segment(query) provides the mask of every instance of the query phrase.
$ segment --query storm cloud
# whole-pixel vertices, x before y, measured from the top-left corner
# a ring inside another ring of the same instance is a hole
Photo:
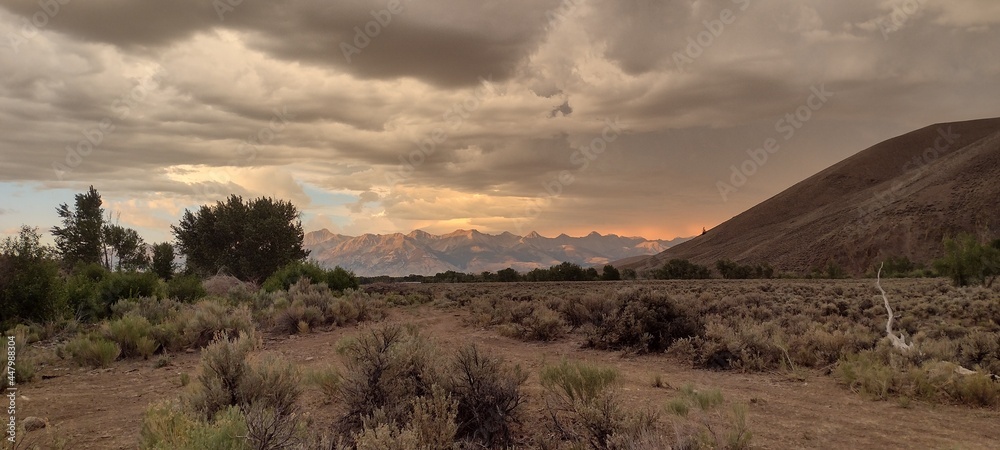
[[[0,204],[0,232],[25,223],[49,226],[55,218],[31,215],[16,203],[94,184],[112,204],[131,210],[133,225],[162,238],[170,219],[184,209],[235,193],[243,196],[270,195],[293,200],[304,211],[307,228],[325,226],[346,233],[477,228],[485,232],[511,231],[582,234],[592,230],[661,238],[693,234],[725,220],[823,168],[880,141],[929,124],[1000,115],[995,99],[1000,90],[1000,8],[991,0],[932,2],[917,0],[844,1],[740,0],[655,1],[525,0],[466,2],[452,0],[322,1],[189,0],[146,2],[127,0],[0,0],[0,184],[0,188],[20,194]],[[735,193],[721,197],[717,185],[769,137],[782,145]],[[817,88],[832,95],[786,138],[780,123],[803,108]]]

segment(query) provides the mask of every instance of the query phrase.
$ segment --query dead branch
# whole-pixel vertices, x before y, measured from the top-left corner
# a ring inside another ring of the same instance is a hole
[[[902,333],[898,336],[893,333],[892,327],[894,319],[894,313],[890,306],[886,293],[880,284],[880,276],[884,265],[884,261],[880,266],[877,276],[877,287],[880,291],[888,314],[888,318],[886,326],[886,332],[888,337],[895,348],[901,351],[906,352],[912,350],[914,344],[905,342]]]

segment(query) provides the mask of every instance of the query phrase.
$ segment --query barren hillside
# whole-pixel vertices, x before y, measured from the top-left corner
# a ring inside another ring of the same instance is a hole
[[[709,231],[704,235],[649,258],[621,261],[619,266],[643,269],[657,266],[670,259],[683,258],[706,265],[725,258],[741,262],[768,262],[781,270],[802,272],[822,266],[831,260],[856,273],[864,273],[878,260],[890,256],[905,256],[915,261],[926,262],[940,256],[942,237],[964,231],[995,236],[1000,230],[1000,118],[933,125],[875,145],[801,182]]]

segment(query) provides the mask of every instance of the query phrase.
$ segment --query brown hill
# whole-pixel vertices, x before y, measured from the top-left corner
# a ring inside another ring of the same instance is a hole
[[[904,256],[918,262],[928,262],[942,254],[942,238],[964,231],[989,236],[1000,235],[1000,118],[995,118],[930,126],[875,145],[801,182],[694,239],[649,258],[621,261],[619,266],[643,269],[659,266],[670,259],[678,258],[712,266],[719,259],[729,259],[739,262],[766,262],[783,271],[805,272],[824,266],[832,260],[853,273],[863,273],[871,269],[876,261],[891,256]]]

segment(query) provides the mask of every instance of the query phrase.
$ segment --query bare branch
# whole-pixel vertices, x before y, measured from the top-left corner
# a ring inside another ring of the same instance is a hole
[[[880,266],[877,276],[877,287],[881,293],[888,316],[886,327],[886,333],[891,342],[896,349],[906,352],[912,350],[914,344],[905,342],[902,333],[898,336],[893,333],[892,327],[894,319],[894,313],[890,306],[886,293],[880,284],[880,278],[884,263],[884,261]]]

